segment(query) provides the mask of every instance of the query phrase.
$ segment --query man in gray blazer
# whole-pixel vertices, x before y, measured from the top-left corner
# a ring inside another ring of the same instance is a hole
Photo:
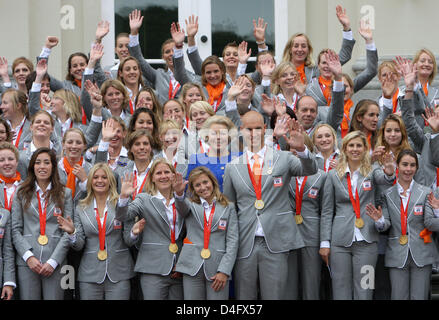
[[[247,147],[244,154],[226,165],[224,181],[224,193],[230,201],[235,202],[239,229],[239,245],[237,258],[234,271],[235,275],[236,297],[241,300],[258,298],[258,284],[261,299],[280,299],[284,297],[285,288],[288,272],[288,252],[303,247],[304,243],[295,223],[291,206],[288,197],[288,188],[291,177],[311,175],[317,173],[317,163],[306,148],[304,144],[304,137],[296,121],[291,120],[294,128],[290,133],[290,137],[287,141],[292,149],[297,150],[300,158],[295,157],[292,153],[275,150],[266,145],[264,140],[265,128],[263,116],[255,111],[250,111],[242,117],[242,125],[241,129]]]

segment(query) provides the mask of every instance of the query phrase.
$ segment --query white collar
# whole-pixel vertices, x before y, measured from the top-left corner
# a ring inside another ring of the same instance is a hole
[[[330,155],[328,159],[336,155],[339,155],[340,153],[339,149],[337,147],[334,152]],[[320,151],[316,154],[316,157],[324,159],[324,157]]]
[[[397,181],[397,186],[399,195],[401,196],[401,195],[404,191],[403,187],[399,184],[399,181]],[[411,192],[414,182],[413,178],[407,191],[407,192],[410,196]]]
[[[42,193],[42,190],[38,184],[37,181],[35,181],[36,191],[37,192],[41,191]],[[52,190],[51,189],[51,182],[50,182],[46,189],[46,191]]]
[[[358,169],[352,173],[350,170],[349,165],[347,165],[346,168],[345,173],[348,173],[353,176],[354,175],[357,173],[359,173],[359,169]]]
[[[33,139],[30,144],[30,150],[32,154],[38,149],[36,147],[33,143]],[[50,143],[50,149],[53,149],[53,144],[51,140]]]
[[[204,209],[208,209],[212,207],[214,203],[215,204],[216,202],[216,198],[215,196],[212,202],[213,203],[209,205],[209,203],[204,198],[200,197],[200,199],[201,203],[204,208]]]
[[[26,122],[26,117],[24,116],[22,121],[20,123],[16,128],[12,128],[12,125],[10,121],[6,119],[6,120],[12,130],[13,129],[15,132],[15,129],[21,128],[24,124],[25,120]],[[17,133],[18,135],[18,132]]]
[[[162,201],[165,205],[166,202],[166,198],[160,193],[161,192],[157,190],[156,194],[153,197],[158,199]],[[171,206],[175,201],[174,197],[172,197],[170,201],[169,206]]]
[[[141,175],[145,175],[147,172],[148,174],[148,172],[152,165],[153,161],[150,161],[150,162],[147,168],[146,169]],[[133,172],[139,173],[139,172],[134,161],[133,162]]]
[[[266,145],[264,145],[264,147],[257,152],[258,156],[262,159],[263,159],[267,148],[266,149]],[[251,152],[250,149],[246,148],[247,155],[249,160],[252,159],[255,153]]]

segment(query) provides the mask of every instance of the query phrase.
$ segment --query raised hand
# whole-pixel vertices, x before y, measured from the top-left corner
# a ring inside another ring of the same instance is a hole
[[[170,30],[173,41],[174,40],[176,47],[181,47],[183,44],[185,38],[185,34],[184,29],[180,28],[180,26],[178,22],[176,24],[174,21],[171,25],[171,29]]]
[[[324,54],[328,64],[329,70],[333,73],[334,77],[339,82],[342,78],[342,69],[339,57],[334,51],[330,50]]]
[[[306,84],[301,81],[300,76],[296,76],[297,79],[294,84],[294,89],[295,91],[299,96],[300,97],[304,95],[306,91]]]
[[[104,54],[103,48],[104,49],[103,45],[99,43],[95,43],[92,47],[90,53],[90,57],[89,61],[92,60],[95,62],[102,58],[102,57]],[[90,63],[89,64],[90,66]]]
[[[131,173],[127,173],[123,176],[121,178],[121,189],[120,198],[129,198],[135,192],[134,181],[134,176],[132,172]]]
[[[382,216],[382,210],[381,206],[378,206],[378,209],[372,204],[370,203],[366,205],[366,214],[370,217],[375,221],[378,221]]]
[[[383,146],[379,146],[375,148],[372,153],[371,158],[372,163],[374,163],[376,161],[380,160],[383,155],[384,155],[385,151],[385,147]]]
[[[261,105],[262,110],[269,116],[271,116],[275,110],[275,103],[274,98],[269,98],[266,94],[262,94],[262,98]]]
[[[58,215],[57,220],[58,224],[60,229],[66,232],[70,235],[74,233],[75,229],[74,224],[71,218],[72,217],[63,218],[65,217],[59,216]]]
[[[132,228],[132,233],[137,236],[138,235],[143,232],[144,226],[145,228],[146,220],[143,218],[136,222]]]
[[[247,53],[247,51],[248,43],[245,41],[243,41],[239,44],[238,49],[238,55],[239,63],[242,64],[247,64],[247,62],[249,58],[251,55],[251,47]]]
[[[345,31],[349,31],[350,29],[350,20],[347,14],[346,13],[346,9],[344,9],[339,5],[337,5],[336,10],[336,15],[340,23],[342,24],[344,32]]]
[[[185,20],[187,35],[189,37],[195,37],[196,33],[197,35],[199,25],[198,24],[198,16],[192,15],[193,16],[189,16],[188,20]]]
[[[256,21],[257,20],[253,19],[253,34],[255,38],[256,42],[264,42],[265,40],[265,32],[268,24],[266,23],[264,23],[264,19],[260,17],[258,18],[258,22],[256,25]]]
[[[100,93],[100,91],[97,85],[92,83],[90,80],[87,80],[84,86],[87,92],[89,93],[92,105],[93,105],[93,107],[98,109],[102,108],[102,100],[103,102],[102,96]]]
[[[36,67],[36,75],[35,82],[37,83],[41,83],[44,76],[47,72],[48,68],[47,61],[46,59],[40,59],[37,64]]]
[[[82,182],[86,181],[87,179],[87,174],[83,166],[77,163],[78,164],[75,164],[73,169],[72,171],[75,176]]]
[[[103,141],[108,142],[115,137],[116,133],[117,133],[117,129],[115,121],[116,120],[110,119],[102,123],[102,130],[101,132]]]
[[[46,48],[51,49],[56,46],[59,42],[59,39],[57,37],[53,36],[48,36],[46,40],[45,45]]]
[[[233,101],[236,100],[237,96],[239,96],[245,88],[246,87],[245,84],[244,79],[243,77],[239,77],[235,82],[231,88],[229,89],[227,98],[229,101]]]
[[[145,18],[141,15],[141,11],[137,9],[134,9],[129,15],[129,19],[130,31],[131,35],[136,35],[138,34],[143,22],[143,18]]]
[[[439,132],[439,111],[435,111],[433,108],[427,107],[425,109],[425,116],[423,113],[422,116],[426,122],[427,121],[429,125],[433,132],[434,133],[435,133]]]
[[[368,44],[373,42],[373,35],[372,31],[368,22],[368,20],[361,19],[360,22],[360,26],[358,31],[361,36],[365,39],[367,45]]]
[[[428,199],[429,203],[433,209],[439,209],[439,199],[437,199],[434,195],[432,191],[428,196]]]
[[[99,44],[103,38],[108,34],[110,25],[108,21],[100,21],[98,24],[95,35],[96,36],[96,40]]]
[[[271,75],[276,66],[272,60],[272,59],[267,60],[263,60],[263,61],[259,63],[259,67],[261,71],[262,77],[266,79],[271,79]]]
[[[297,152],[302,152],[306,149],[304,144],[305,140],[304,135],[304,130],[302,126],[300,125],[298,121],[293,118],[289,120],[290,129],[288,138],[285,134],[284,137],[285,141],[286,140],[289,145],[291,150],[292,149],[299,151]]]
[[[289,131],[289,119],[290,119],[289,115],[285,115],[287,114],[280,116],[279,115],[276,121],[275,127],[273,133],[273,135],[277,138],[279,138],[285,136]]]
[[[182,174],[177,172],[175,175],[175,178],[172,185],[175,192],[178,196],[182,196],[184,193],[185,188],[188,183],[188,181],[184,180]]]
[[[0,57],[0,77],[2,77],[3,83],[8,82],[10,82],[8,70],[8,62],[6,58],[4,57]]]
[[[43,106],[43,110],[50,110],[52,109],[51,102],[52,101],[49,94],[41,92],[40,95],[40,102]]]
[[[393,175],[395,171],[395,157],[390,153],[384,153],[382,156],[381,160],[383,164],[384,168],[383,171],[389,176]]]
[[[394,61],[396,65],[399,75],[403,77],[405,82],[406,88],[411,88],[412,90],[414,86],[417,79],[417,70],[416,65],[412,63],[409,59],[404,58],[400,56],[396,56]]]

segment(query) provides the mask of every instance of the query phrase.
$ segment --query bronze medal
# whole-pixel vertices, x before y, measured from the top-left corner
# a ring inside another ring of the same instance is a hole
[[[48,237],[45,235],[40,235],[38,238],[38,242],[39,244],[44,246],[45,245],[48,243]]]
[[[260,200],[256,200],[254,206],[255,204],[255,208],[259,210],[263,209],[264,208],[264,204],[263,200],[259,199]]]
[[[209,249],[207,249],[203,248],[201,251],[201,257],[204,259],[209,259],[211,254]]]
[[[300,215],[296,215],[295,218],[296,224],[300,225],[301,224],[303,223],[303,217]]]
[[[355,226],[360,229],[363,228],[364,224],[364,222],[362,218],[360,217],[361,218],[356,218],[355,222]]]
[[[401,235],[399,239],[399,243],[402,245],[406,245],[408,242],[408,236],[406,235]]]
[[[98,255],[97,255],[99,260],[102,261],[106,260],[107,258],[107,252],[104,248],[104,250],[99,250]]]
[[[169,251],[174,254],[178,252],[178,247],[176,243],[170,243],[169,247]]]

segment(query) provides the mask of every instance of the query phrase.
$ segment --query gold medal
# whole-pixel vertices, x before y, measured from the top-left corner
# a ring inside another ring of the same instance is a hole
[[[364,222],[362,218],[360,217],[361,218],[357,218],[355,221],[355,226],[360,229],[363,228],[364,224]]]
[[[255,204],[255,208],[259,210],[263,209],[264,208],[264,204],[263,200],[259,199],[260,200],[256,200],[254,206]]]
[[[272,173],[272,168],[268,168],[267,173],[269,175],[273,174]]]
[[[201,251],[201,256],[203,259],[207,259],[211,257],[210,256],[211,254],[209,249],[207,249],[203,248]]]
[[[295,220],[297,225],[298,223],[298,225],[303,223],[303,217],[300,215],[295,215]]]
[[[408,236],[406,235],[401,235],[399,239],[399,243],[402,245],[406,245],[408,242]]]
[[[176,243],[170,243],[169,247],[169,251],[174,254],[178,252],[178,247]]]
[[[103,261],[107,259],[107,252],[104,248],[104,250],[99,250],[98,255],[97,255],[99,260]]]
[[[45,235],[40,235],[38,238],[38,242],[39,244],[44,246],[45,245],[48,243],[48,237]]]

